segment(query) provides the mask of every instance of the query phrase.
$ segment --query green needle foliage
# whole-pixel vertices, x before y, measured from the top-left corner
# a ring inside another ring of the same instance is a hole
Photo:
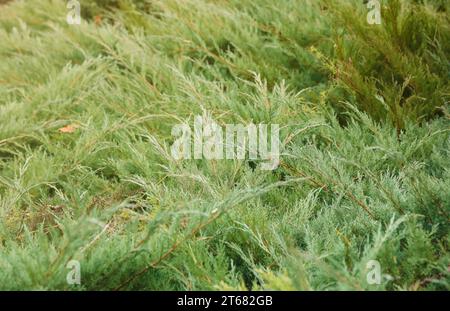
[[[448,1],[383,1],[381,25],[370,25],[365,21],[368,10],[362,1],[326,0],[232,0],[226,1],[196,0],[113,0],[81,1],[82,25],[67,25],[66,0],[15,0],[0,8],[0,290],[216,290],[223,289],[282,290],[449,290],[450,140],[449,104],[450,30]],[[172,126],[192,122],[194,115],[212,116],[219,124],[240,123],[281,124],[281,163],[274,171],[259,171],[250,160],[173,160],[170,151]],[[79,260],[81,267],[81,285],[67,284],[68,261]],[[367,283],[367,262],[378,260],[382,275],[380,284]]]

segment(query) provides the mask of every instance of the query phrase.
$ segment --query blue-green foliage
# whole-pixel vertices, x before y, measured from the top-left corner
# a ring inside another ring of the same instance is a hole
[[[66,1],[32,0],[11,2],[0,10],[0,289],[103,290],[107,289],[188,290],[246,289],[315,290],[343,289],[420,290],[449,289],[450,135],[448,104],[449,33],[448,4],[444,1],[392,1],[383,7],[383,24],[375,26],[364,23],[367,10],[361,1],[314,0],[148,1],[81,1],[83,23],[79,26],[66,24]],[[171,126],[203,114],[211,116],[220,123],[275,123],[281,125],[282,156],[280,166],[274,171],[256,171],[250,161],[175,160],[170,156]],[[81,285],[68,285],[66,263],[75,258],[81,265]],[[368,284],[366,263],[378,259],[383,276],[380,284]]]

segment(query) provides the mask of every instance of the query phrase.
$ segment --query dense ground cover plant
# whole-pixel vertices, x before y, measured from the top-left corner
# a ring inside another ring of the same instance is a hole
[[[0,8],[0,289],[149,289],[297,289],[301,290],[350,289],[430,290],[449,289],[450,133],[448,105],[449,87],[449,9],[447,1],[390,1],[382,4],[382,25],[367,25],[364,1],[311,0],[151,1],[111,0],[81,1],[83,24],[66,24],[66,1],[31,0],[11,2]],[[194,115],[210,116],[220,123],[276,123],[281,125],[282,161],[275,171],[258,171],[251,161],[174,160],[169,151],[172,125],[191,121]],[[67,262],[74,259],[81,263],[81,285],[66,284]],[[377,259],[384,275],[380,284],[368,284],[366,263]]]

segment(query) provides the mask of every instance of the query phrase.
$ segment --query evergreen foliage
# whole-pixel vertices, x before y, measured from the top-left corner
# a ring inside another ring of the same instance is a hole
[[[449,1],[384,1],[381,26],[366,23],[367,8],[362,1],[319,0],[185,0],[111,0],[81,1],[83,24],[68,26],[66,0],[31,0],[11,2],[0,8],[0,290],[216,290],[220,289],[287,290],[449,290],[450,138],[449,106],[450,42]],[[175,161],[170,154],[172,125],[192,121],[194,115],[210,115],[220,123],[275,123],[281,125],[282,156],[280,166],[274,171],[256,171],[249,160],[218,161],[202,160]],[[66,284],[67,262],[74,259],[81,263],[81,285]],[[381,284],[368,285],[366,263],[378,259],[383,273]],[[68,134],[59,130],[69,125],[75,129]]]

